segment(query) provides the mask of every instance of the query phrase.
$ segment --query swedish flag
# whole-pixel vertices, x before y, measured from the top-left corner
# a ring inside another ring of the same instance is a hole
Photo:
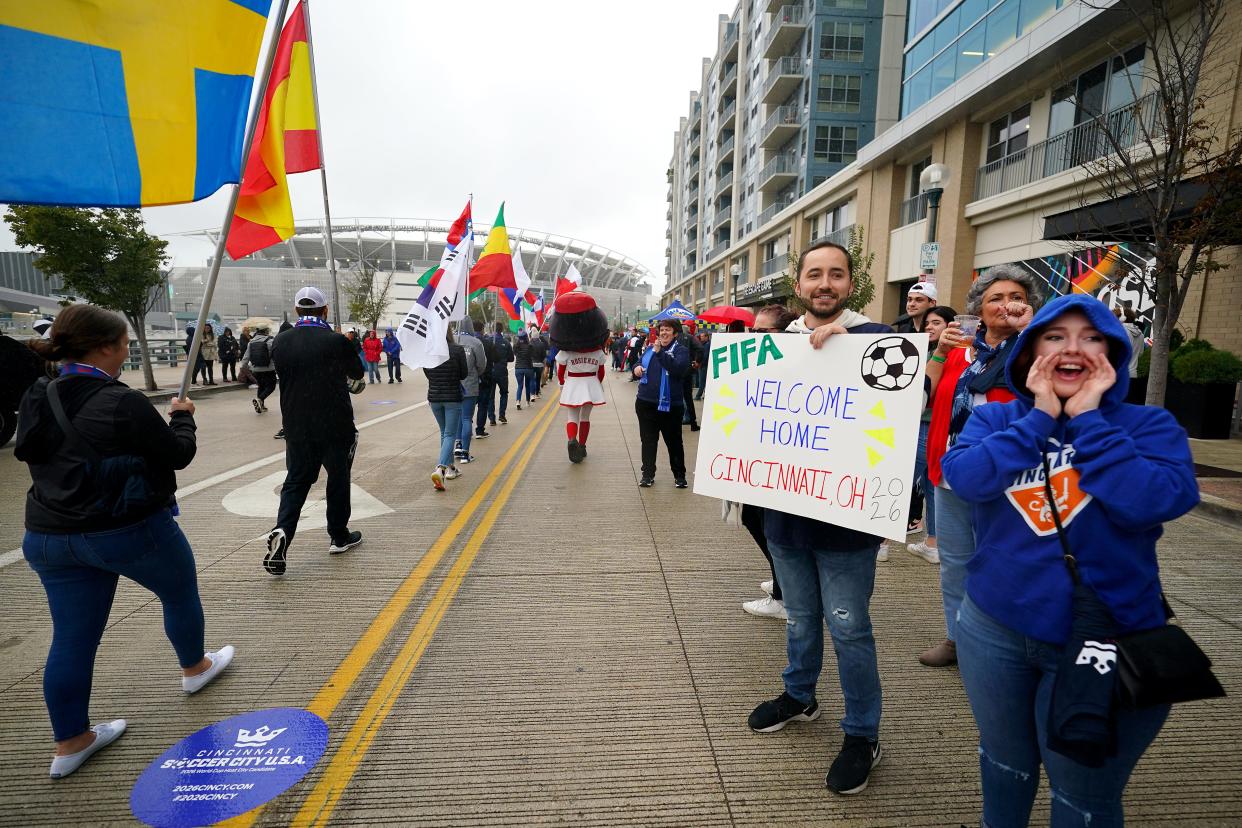
[[[89,206],[147,206],[188,202],[207,197],[226,183],[239,181],[246,117],[270,0],[0,0],[0,201]]]

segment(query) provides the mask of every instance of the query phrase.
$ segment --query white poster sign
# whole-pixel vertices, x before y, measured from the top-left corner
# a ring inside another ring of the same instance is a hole
[[[693,490],[698,494],[773,508],[904,542],[923,397],[926,334],[836,335],[817,351],[810,346],[810,336],[793,334],[716,334],[712,340]]]

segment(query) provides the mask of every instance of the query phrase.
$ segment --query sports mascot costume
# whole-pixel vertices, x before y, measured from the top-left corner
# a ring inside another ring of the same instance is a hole
[[[558,351],[556,358],[558,380],[561,385],[560,405],[567,409],[566,433],[568,440],[568,456],[572,463],[579,463],[587,456],[586,445],[590,428],[589,418],[593,407],[606,403],[602,387],[608,357],[604,349],[608,334],[607,317],[589,294],[576,290],[560,295],[553,304],[553,313],[548,323],[551,343]]]

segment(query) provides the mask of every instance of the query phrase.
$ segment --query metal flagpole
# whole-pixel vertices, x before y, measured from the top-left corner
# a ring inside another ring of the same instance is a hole
[[[185,400],[192,380],[194,367],[200,350],[203,332],[225,250],[227,238],[238,200],[241,186],[240,182],[233,186],[221,232],[218,239],[209,277],[205,288],[197,321],[188,356],[187,366],[179,389],[178,398]],[[249,158],[260,109],[264,104],[277,44],[283,29],[289,0],[279,0],[279,11],[269,41],[255,104],[249,116],[241,159],[241,172],[243,176]]]
[[[317,74],[309,9],[309,0],[302,0],[304,20],[307,33],[307,45],[311,71],[312,91],[316,124],[316,132],[319,155],[327,243],[328,247],[327,258],[331,276],[333,295],[332,304],[334,324],[339,331],[341,325],[339,287],[335,261],[326,172],[322,135],[323,126],[319,108]]]

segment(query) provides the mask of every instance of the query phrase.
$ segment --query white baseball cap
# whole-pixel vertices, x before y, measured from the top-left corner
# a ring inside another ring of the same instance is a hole
[[[934,284],[926,282],[918,282],[909,289],[909,294],[921,294],[929,298],[934,302],[938,300],[937,288]]]
[[[320,289],[310,286],[306,286],[298,291],[295,298],[295,305],[299,308],[312,309],[325,307],[328,304],[326,298]]]

